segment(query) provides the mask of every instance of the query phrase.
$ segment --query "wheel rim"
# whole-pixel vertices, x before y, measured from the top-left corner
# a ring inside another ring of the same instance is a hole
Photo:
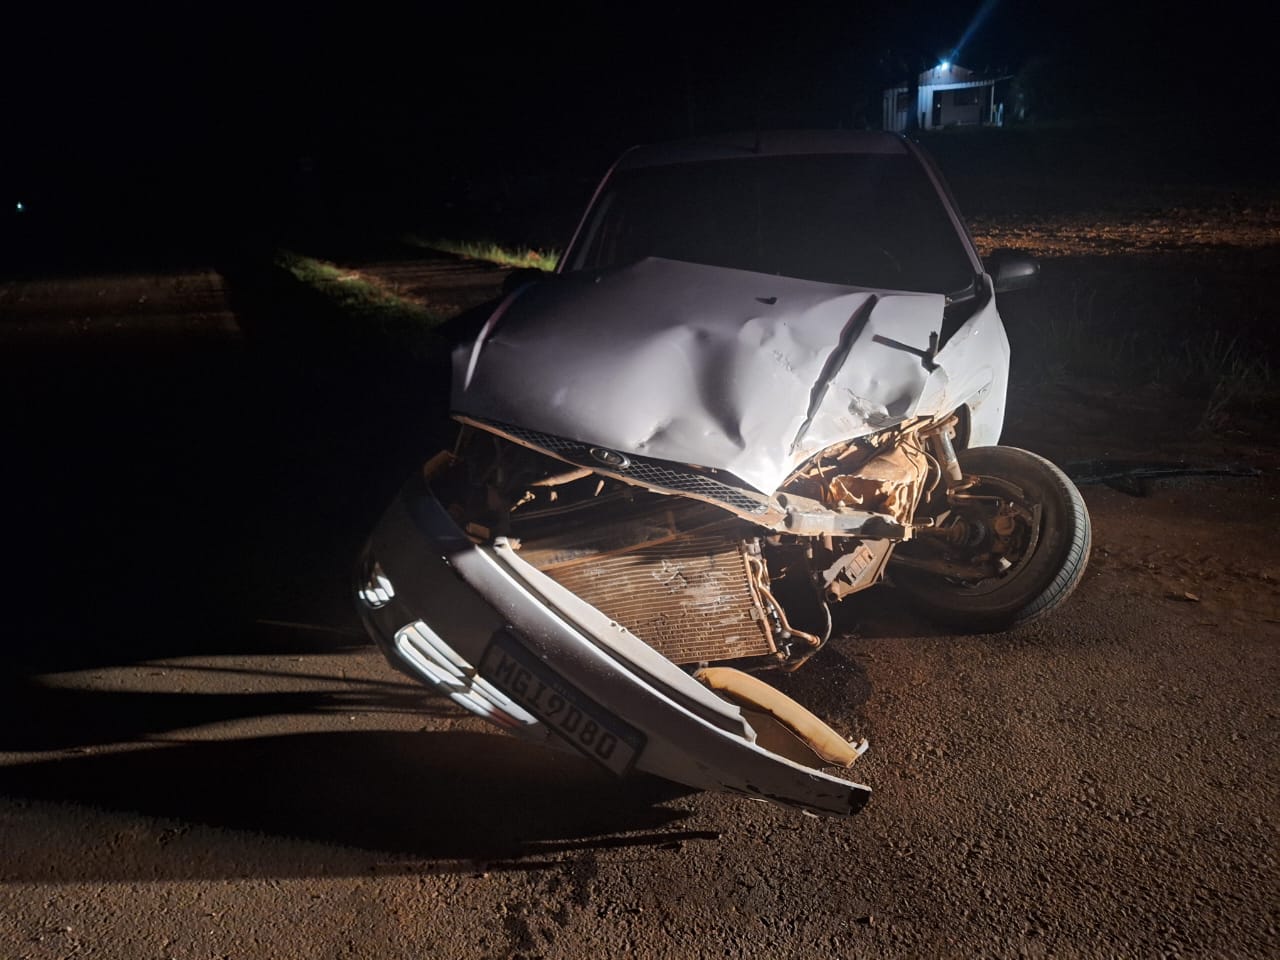
[[[943,556],[952,560],[957,550],[967,551],[963,561],[971,566],[976,561],[994,563],[1000,568],[994,574],[977,579],[943,575],[942,579],[956,590],[972,596],[983,596],[999,590],[1029,565],[1039,548],[1042,525],[1042,506],[1037,502],[1030,502],[1022,489],[1007,481],[992,477],[972,476],[973,484],[965,491],[952,496],[962,503],[951,511],[960,529],[946,538],[957,540],[956,544],[942,547]],[[978,559],[971,551],[984,549],[987,556]]]

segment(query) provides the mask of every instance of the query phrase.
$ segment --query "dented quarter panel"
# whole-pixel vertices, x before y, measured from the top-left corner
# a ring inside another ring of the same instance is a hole
[[[945,299],[941,295],[875,291],[651,257],[615,271],[573,273],[530,288],[507,306],[500,322],[486,326],[486,335],[454,352],[454,412],[499,421],[632,454],[727,471],[766,494],[775,490],[800,462],[830,443],[871,432],[916,415],[931,379],[920,356],[880,340],[927,348],[930,334],[940,330]],[[875,301],[844,363],[835,371],[825,369],[853,318],[873,297]],[[819,389],[826,375],[833,375],[825,392]]]

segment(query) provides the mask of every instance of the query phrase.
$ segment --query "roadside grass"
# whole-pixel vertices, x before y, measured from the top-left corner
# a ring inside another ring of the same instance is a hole
[[[373,277],[339,267],[333,263],[280,248],[273,254],[272,265],[301,286],[322,298],[342,320],[347,331],[368,339],[382,339],[408,349],[417,356],[430,356],[442,345],[432,330],[457,312],[452,308],[433,308],[406,298]]]
[[[1032,301],[1003,300],[1001,310],[1008,321],[1015,365],[1020,362],[1025,376],[1052,379],[1086,378],[1131,385],[1153,384],[1194,401],[1199,412],[1196,430],[1216,433],[1248,422],[1265,423],[1280,414],[1280,377],[1259,338],[1254,302],[1231,302],[1222,296],[1223,280],[1206,283],[1197,277],[1184,284],[1154,284],[1139,274],[1122,279],[1092,274],[1082,267],[1045,284]],[[1229,318],[1240,333],[1224,333],[1221,324]]]
[[[1153,376],[1156,382],[1171,384],[1189,384],[1207,394],[1199,426],[1206,430],[1219,429],[1242,417],[1273,416],[1280,407],[1280,383],[1270,362],[1234,337],[1227,337],[1214,330],[1210,335],[1193,342],[1184,342],[1179,350],[1172,350],[1161,356]]]
[[[507,247],[491,241],[462,241],[434,238],[424,238],[413,234],[403,237],[405,243],[423,249],[432,250],[515,268],[535,268],[550,272],[555,270],[559,262],[560,252],[539,250],[527,247]]]

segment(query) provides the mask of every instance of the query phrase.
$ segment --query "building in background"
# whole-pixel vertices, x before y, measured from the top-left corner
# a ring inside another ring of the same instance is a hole
[[[1012,78],[1008,76],[982,75],[958,65],[945,62],[920,74],[916,86],[904,84],[884,90],[882,123],[885,130],[903,132],[911,128],[932,129],[960,125],[1003,125],[1004,104],[997,94],[997,85]]]

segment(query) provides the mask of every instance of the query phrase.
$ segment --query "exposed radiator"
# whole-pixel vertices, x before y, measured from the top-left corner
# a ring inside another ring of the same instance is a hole
[[[545,573],[622,625],[676,664],[711,662],[770,654],[777,650],[752,589],[741,541],[725,534],[723,525],[720,530],[692,533],[625,551],[548,565]]]

